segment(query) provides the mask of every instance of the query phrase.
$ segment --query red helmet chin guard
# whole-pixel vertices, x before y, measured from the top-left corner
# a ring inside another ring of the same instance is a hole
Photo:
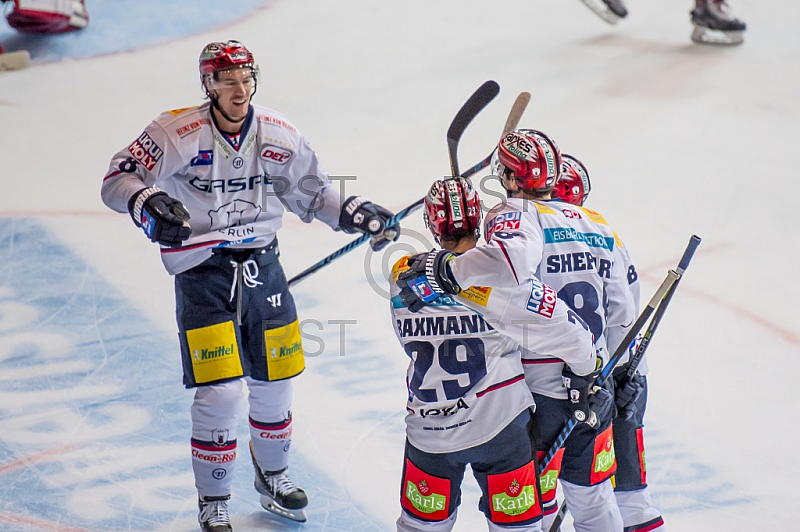
[[[454,177],[435,181],[431,187],[424,201],[425,209],[423,215],[426,225],[432,233],[437,243],[441,243],[441,239],[450,240],[458,240],[466,236],[473,235],[477,238],[480,234],[481,218],[481,209],[479,196],[467,179],[459,177]]]

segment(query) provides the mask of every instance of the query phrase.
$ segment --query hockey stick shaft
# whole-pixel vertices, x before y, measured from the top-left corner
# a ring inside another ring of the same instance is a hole
[[[702,239],[696,235],[692,235],[688,245],[682,257],[676,270],[679,276],[654,313],[650,323],[634,353],[629,360],[625,376],[624,381],[628,381],[633,377],[656,330],[677,288],[680,281]]]
[[[472,95],[459,111],[448,129],[447,136],[452,168],[457,170],[457,145],[465,129],[472,119],[494,99],[499,91],[499,85],[493,81],[487,81]],[[300,273],[289,279],[288,284],[289,288],[308,277],[328,264],[356,248],[370,239],[369,235],[364,234],[334,252]],[[395,226],[403,219],[422,206],[425,198],[421,198],[397,213],[387,222],[386,227],[390,228]],[[487,159],[485,165],[481,166],[482,162],[472,167],[463,177],[469,177],[490,163]]]
[[[549,529],[548,528],[549,532],[558,532],[566,514],[567,510],[567,505],[566,501],[563,501]]]
[[[664,296],[657,308],[634,354],[629,361],[625,379],[628,380],[633,376],[666,310],[675,292],[680,281],[701,241],[700,237],[694,234],[691,238],[675,272],[678,276]],[[556,532],[558,531],[567,511],[567,502],[563,501],[549,529],[549,532]]]
[[[674,270],[670,270],[666,277],[624,338],[602,370],[591,388],[595,386],[602,386],[626,351],[630,344],[679,276]],[[540,470],[545,470],[551,461],[579,421],[574,416],[569,419],[540,463]]]

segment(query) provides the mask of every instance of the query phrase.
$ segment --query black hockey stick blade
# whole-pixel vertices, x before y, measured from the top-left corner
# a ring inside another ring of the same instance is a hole
[[[498,83],[490,79],[480,86],[470,97],[457,113],[452,122],[447,132],[447,141],[451,167],[451,175],[455,177],[460,175],[457,157],[457,150],[461,137],[469,123],[496,97],[500,90]]]

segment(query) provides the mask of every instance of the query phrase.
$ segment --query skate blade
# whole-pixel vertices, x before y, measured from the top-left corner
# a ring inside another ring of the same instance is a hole
[[[743,44],[743,31],[727,31],[714,30],[704,27],[695,25],[694,29],[691,36],[692,41],[699,44],[706,44],[727,46]]]
[[[0,54],[0,71],[13,70],[21,69],[30,65],[30,53],[26,50],[21,50],[19,51],[7,52]]]
[[[598,0],[582,0],[580,1],[601,18],[611,25],[616,25],[621,18],[611,11],[605,4]]]
[[[279,516],[298,522],[306,522],[307,518],[305,511],[302,509],[287,509],[278,504],[270,496],[262,495],[260,499],[261,506],[266,510]]]

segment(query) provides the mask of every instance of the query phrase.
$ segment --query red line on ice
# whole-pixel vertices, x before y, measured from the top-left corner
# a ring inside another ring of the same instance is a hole
[[[12,514],[4,511],[0,511],[0,522],[5,522],[15,524],[20,524],[25,526],[53,532],[92,532],[83,528],[78,528],[52,521],[45,520],[23,515]]]
[[[74,449],[76,445],[69,445],[65,446],[40,452],[32,455],[27,456],[6,464],[0,465],[0,475],[44,461],[50,457],[68,452]]]

